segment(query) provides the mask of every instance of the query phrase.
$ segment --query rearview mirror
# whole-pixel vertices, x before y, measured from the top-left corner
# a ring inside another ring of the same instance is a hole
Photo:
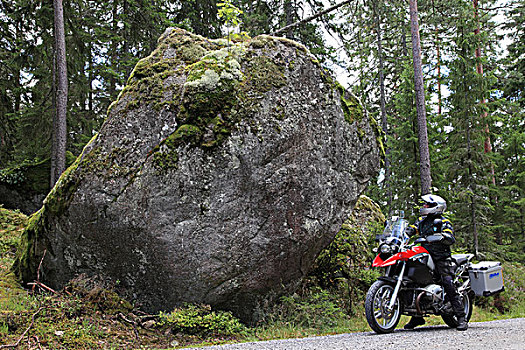
[[[423,238],[424,237],[420,237],[418,238],[413,242],[416,244],[424,243],[427,242],[427,239]]]

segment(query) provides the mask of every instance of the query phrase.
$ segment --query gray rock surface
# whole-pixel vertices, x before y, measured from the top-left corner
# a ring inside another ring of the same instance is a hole
[[[347,93],[327,75],[304,47],[292,41],[264,36],[231,45],[222,40],[211,40],[177,29],[169,29],[159,40],[159,46],[151,55],[138,63],[119,99],[110,107],[108,118],[98,135],[86,147],[73,166],[69,168],[45,200],[43,208],[34,216],[23,238],[24,252],[15,262],[15,271],[27,282],[34,280],[43,251],[48,250],[41,271],[41,280],[58,289],[80,273],[114,284],[148,311],[168,310],[184,302],[209,304],[214,307],[231,310],[245,320],[256,320],[258,306],[272,298],[292,290],[307,272],[316,256],[332,239],[379,166],[378,132],[354,97]]]

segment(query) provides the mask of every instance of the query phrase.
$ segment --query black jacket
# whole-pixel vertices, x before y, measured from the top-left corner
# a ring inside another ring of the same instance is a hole
[[[451,255],[450,245],[454,243],[455,239],[451,222],[447,219],[440,215],[429,215],[425,217],[420,217],[418,221],[407,230],[407,233],[411,236],[415,234],[424,237],[437,234],[443,237],[439,242],[429,243],[423,243],[422,246],[428,250],[434,260],[442,260],[450,257]]]

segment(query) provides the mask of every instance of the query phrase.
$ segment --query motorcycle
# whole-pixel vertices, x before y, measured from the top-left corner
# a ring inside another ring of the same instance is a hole
[[[392,332],[396,327],[402,315],[413,316],[419,316],[440,315],[445,323],[452,328],[457,327],[458,323],[451,304],[447,299],[445,291],[440,282],[439,274],[435,271],[435,266],[431,256],[426,249],[419,245],[426,241],[431,243],[437,241],[441,238],[438,234],[416,239],[413,244],[409,244],[410,238],[405,231],[409,222],[403,218],[403,213],[392,217],[386,224],[383,234],[375,239],[379,241],[378,253],[371,266],[385,268],[384,275],[372,284],[367,293],[365,303],[365,311],[367,322],[374,331],[381,334]],[[473,254],[459,254],[451,256],[455,267],[454,284],[462,299],[467,322],[472,314],[474,293],[471,289],[469,274],[468,270]]]

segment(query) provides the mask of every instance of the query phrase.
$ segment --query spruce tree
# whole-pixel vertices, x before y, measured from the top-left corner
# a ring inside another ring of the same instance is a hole
[[[448,100],[450,107],[449,117],[453,128],[449,135],[448,142],[450,149],[448,172],[450,188],[451,209],[455,214],[455,226],[457,237],[464,244],[468,244],[478,257],[481,250],[488,250],[493,241],[490,229],[490,217],[492,208],[490,203],[489,188],[490,171],[489,160],[484,151],[485,133],[485,124],[484,113],[486,106],[481,103],[486,93],[487,84],[484,76],[477,73],[477,62],[474,52],[479,43],[479,38],[474,31],[477,26],[470,4],[464,2],[458,4],[457,9],[456,33],[454,40],[454,48],[455,58],[450,66],[449,85],[451,94]]]

